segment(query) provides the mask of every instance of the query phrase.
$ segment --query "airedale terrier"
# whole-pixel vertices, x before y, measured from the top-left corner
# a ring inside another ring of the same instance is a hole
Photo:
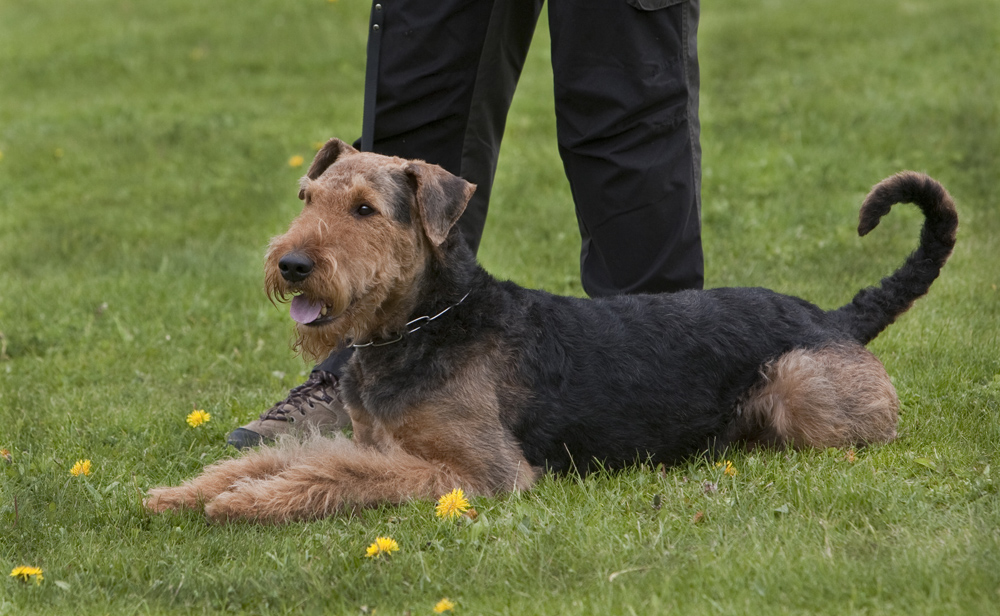
[[[347,345],[358,347],[342,380],[342,394],[353,423],[353,441],[342,436],[284,443],[213,465],[184,485],[150,490],[146,504],[151,511],[203,507],[209,519],[272,522],[318,518],[354,507],[436,497],[458,487],[479,495],[529,488],[541,472],[621,467],[637,461],[669,464],[736,445],[836,447],[888,442],[896,436],[898,399],[883,365],[863,347],[928,291],[953,249],[958,219],[951,197],[936,180],[908,171],[876,184],[861,208],[859,234],[869,233],[895,203],[914,202],[926,216],[919,246],[897,271],[838,309],[825,311],[804,300],[759,288],[731,288],[593,299],[562,297],[493,279],[477,262],[454,227],[475,187],[432,164],[359,152],[337,139],[322,147],[300,185],[304,208],[286,233],[272,240],[266,259],[266,286],[273,299],[290,299],[301,351],[318,358]]]

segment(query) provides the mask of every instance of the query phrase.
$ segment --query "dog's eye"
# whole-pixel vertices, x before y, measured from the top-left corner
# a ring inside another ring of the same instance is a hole
[[[362,203],[356,208],[355,212],[358,216],[363,217],[371,216],[376,213],[376,210],[371,206],[365,203]]]

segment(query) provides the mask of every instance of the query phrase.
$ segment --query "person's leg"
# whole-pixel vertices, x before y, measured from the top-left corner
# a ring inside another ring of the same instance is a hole
[[[370,21],[362,138],[355,145],[366,151],[430,161],[478,185],[477,190],[458,225],[474,250],[478,248],[486,217],[488,202],[507,114],[543,0],[375,0]],[[291,391],[288,397],[264,412],[261,417],[232,432],[226,441],[238,449],[256,445],[296,427],[316,426],[327,432],[351,425],[339,399],[339,379],[354,349],[335,352],[315,367],[307,381]]]
[[[585,291],[592,296],[644,292],[663,292],[703,286],[703,260],[700,236],[700,161],[696,35],[699,6],[697,0],[550,0],[549,6],[559,148],[572,189],[582,236],[581,273]]]
[[[434,163],[478,186],[458,226],[475,252],[478,248],[485,223],[491,189],[507,115],[540,11],[543,0],[417,0],[377,2],[372,14],[372,33],[369,41],[365,111],[360,149]]]

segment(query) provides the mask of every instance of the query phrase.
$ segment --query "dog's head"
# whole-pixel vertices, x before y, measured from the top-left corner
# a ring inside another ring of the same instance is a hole
[[[403,327],[417,300],[421,279],[432,259],[443,259],[445,243],[476,187],[432,164],[361,152],[339,139],[330,139],[317,154],[300,185],[299,196],[305,203],[301,214],[293,220],[287,232],[271,240],[265,262],[265,285],[271,300],[291,300],[291,315],[297,323],[297,347],[307,355],[317,359],[346,344],[389,335]]]

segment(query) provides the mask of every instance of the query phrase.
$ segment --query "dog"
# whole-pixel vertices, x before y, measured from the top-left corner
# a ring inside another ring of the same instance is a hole
[[[313,438],[268,447],[207,467],[202,475],[179,486],[151,489],[145,504],[152,512],[200,507],[212,521],[243,520],[272,523],[319,518],[358,507],[435,498],[457,487],[481,496],[529,488],[541,473],[617,469],[636,462],[671,464],[738,446],[845,447],[890,442],[896,435],[898,398],[883,365],[864,347],[929,289],[954,248],[958,220],[953,200],[940,184],[925,175],[904,171],[877,184],[861,205],[859,235],[868,234],[895,203],[915,203],[925,216],[918,247],[898,270],[838,309],[826,311],[802,299],[759,288],[729,288],[589,299],[557,296],[493,278],[479,266],[455,226],[476,187],[434,165],[358,151],[334,138],[319,151],[299,186],[304,208],[285,234],[272,239],[266,257],[266,287],[273,301],[290,301],[300,352],[317,359],[350,345],[357,348],[341,380],[343,400],[353,423],[353,437]]]

